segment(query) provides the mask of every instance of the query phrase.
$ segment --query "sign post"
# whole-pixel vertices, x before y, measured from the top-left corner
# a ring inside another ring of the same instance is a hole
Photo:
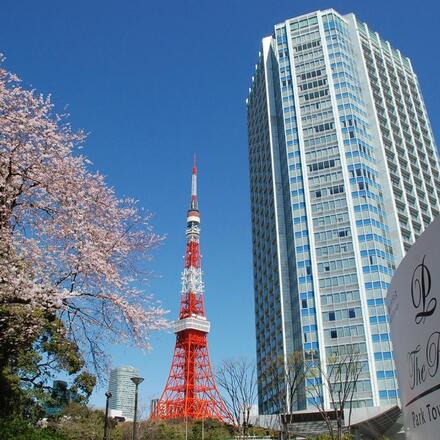
[[[408,439],[415,440],[440,439],[440,218],[437,218],[426,230],[411,248],[397,269],[387,293],[387,304],[390,321],[391,333],[405,427]]]

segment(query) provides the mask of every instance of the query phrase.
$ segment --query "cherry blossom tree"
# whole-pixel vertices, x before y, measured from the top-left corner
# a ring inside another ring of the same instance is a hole
[[[145,291],[149,276],[146,265],[151,256],[151,251],[161,243],[162,237],[153,232],[150,222],[150,215],[138,207],[134,199],[119,199],[100,173],[90,171],[89,161],[79,152],[86,138],[83,132],[74,132],[64,116],[55,115],[51,100],[23,87],[17,77],[3,68],[0,60],[0,306],[5,310],[20,307],[20,319],[8,319],[8,314],[0,314],[0,345],[7,345],[14,337],[31,338],[40,330],[38,316],[56,314],[64,323],[68,337],[82,350],[87,360],[99,366],[101,358],[100,346],[103,341],[130,342],[149,349],[151,331],[166,328],[165,310]]]

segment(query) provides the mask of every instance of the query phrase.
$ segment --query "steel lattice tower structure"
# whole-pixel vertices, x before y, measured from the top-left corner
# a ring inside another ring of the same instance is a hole
[[[165,388],[159,401],[153,418],[166,419],[182,418],[199,419],[211,418],[226,422],[233,421],[217,389],[212,371],[208,350],[207,338],[210,328],[210,323],[205,316],[204,291],[204,285],[202,280],[201,261],[199,242],[200,236],[200,216],[198,208],[197,189],[197,168],[194,160],[192,175],[191,205],[187,215],[187,225],[186,234],[187,240],[182,279],[182,286],[179,319],[174,323],[174,331],[176,335],[176,343],[169,376]]]

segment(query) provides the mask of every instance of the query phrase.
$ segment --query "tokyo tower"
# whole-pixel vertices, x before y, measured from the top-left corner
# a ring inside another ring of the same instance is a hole
[[[194,160],[192,175],[191,203],[187,215],[186,242],[186,251],[184,259],[184,268],[182,276],[182,286],[179,319],[174,322],[174,331],[176,335],[176,343],[169,376],[164,390],[152,417],[158,419],[173,419],[177,418],[202,419],[210,418],[225,422],[232,423],[232,419],[217,389],[213,375],[208,351],[207,336],[210,329],[210,323],[205,316],[204,291],[204,285],[202,280],[201,261],[199,242],[200,234],[200,215],[198,207],[197,190],[197,168]]]

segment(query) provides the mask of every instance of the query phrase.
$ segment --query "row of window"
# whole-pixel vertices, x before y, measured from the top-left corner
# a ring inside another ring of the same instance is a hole
[[[379,342],[385,342],[390,340],[389,334],[387,333],[382,333],[380,334],[373,334],[371,335],[373,344],[374,343]]]
[[[391,351],[385,351],[383,352],[376,352],[374,353],[374,357],[376,361],[387,360],[393,359]]]
[[[300,64],[296,64],[295,67],[296,72],[298,73],[306,71],[310,69],[315,69],[319,67],[324,66],[324,60],[321,56],[321,58],[313,60],[314,61],[307,62]],[[288,71],[290,72],[290,68]]]
[[[392,253],[388,252],[388,248],[386,252],[385,252],[379,249],[373,248],[375,249],[370,249],[362,250],[361,252],[361,256],[364,257],[371,257],[376,256],[394,263],[394,259]],[[377,259],[374,258],[370,260],[370,263],[373,264],[377,263]]]
[[[309,71],[309,72],[297,75],[297,77],[298,81],[303,80],[305,80],[315,78],[321,76],[325,74],[325,69],[316,69],[318,70]]]
[[[321,58],[323,54],[321,49],[314,50],[303,54],[299,53],[296,53],[295,58],[295,63],[298,64],[303,62],[308,61],[314,60],[318,58]]]
[[[350,103],[343,104],[339,104],[338,106],[338,110],[341,112],[345,111],[349,111],[353,112],[354,111],[360,114],[361,116],[366,117],[368,116],[366,112],[362,110],[357,106],[354,104],[350,102]]]
[[[377,207],[369,203],[363,203],[365,204],[358,205],[354,205],[354,209],[355,213],[359,213],[366,212],[366,213],[370,212],[376,214],[380,219],[380,215],[383,219],[386,215],[382,208],[384,206],[380,203],[377,203]]]
[[[346,54],[340,51],[336,52],[329,53],[329,59],[332,60],[338,61],[339,60],[344,60],[350,62],[352,61],[350,57]]]
[[[370,233],[368,234],[362,234],[358,235],[358,238],[360,242],[369,241],[373,241],[371,240],[377,241],[380,243],[391,246],[391,241],[385,238],[380,235],[374,233]]]
[[[371,391],[371,382],[368,380],[359,380],[355,385],[355,391],[358,392],[363,393]]]
[[[291,31],[294,31],[299,29],[303,29],[317,24],[318,20],[316,16],[313,16],[307,19],[304,19],[300,21],[290,23],[290,27]]]
[[[309,124],[310,123],[328,119],[333,118],[333,113],[332,109],[331,109],[320,112],[316,113],[316,112],[306,115],[307,116],[302,116],[302,121],[303,125]]]
[[[300,95],[299,98],[300,102],[304,102],[315,99],[321,98],[329,95],[329,89],[324,89],[322,90],[313,92]]]
[[[370,316],[370,324],[386,323],[387,322],[387,318],[386,315],[380,315],[378,316]]]
[[[316,112],[316,110],[322,110],[332,108],[331,100],[327,98],[327,100],[320,101],[312,104],[309,104],[301,105],[300,110],[301,110],[301,114],[306,114],[310,112]]]
[[[339,154],[339,150],[337,146],[332,145],[326,147],[308,151],[306,153],[306,158],[308,163],[310,159],[311,160],[327,156],[337,155]]]
[[[327,357],[338,356],[344,356],[356,353],[360,355],[367,353],[366,343],[360,342],[362,343],[353,343],[341,345],[330,346],[326,347],[326,353]]]
[[[351,326],[340,327],[333,329],[325,331],[325,335],[326,339],[334,339],[346,337],[364,336],[365,334],[363,325],[357,325]]]
[[[375,182],[376,178],[377,172],[373,170],[369,167],[365,165],[362,165],[362,167],[356,167],[354,170],[353,165],[349,165],[349,171],[353,179],[354,178],[364,177]]]
[[[360,182],[364,184],[362,185],[358,185],[358,188],[363,188],[359,191],[352,191],[351,196],[355,199],[361,197],[365,199],[369,198],[375,200],[382,203],[383,199],[382,193],[380,190],[379,195],[378,195],[368,189],[364,189],[366,188],[365,182]]]
[[[325,321],[339,321],[342,319],[351,319],[362,316],[361,315],[361,308],[359,307],[350,307],[352,308],[337,310],[332,310],[328,312],[323,313],[324,322]]]
[[[327,160],[310,164],[308,165],[309,171],[310,172],[318,171],[326,169],[335,167],[340,165],[340,160],[338,159],[329,159],[331,160]]]
[[[342,92],[344,93],[340,93],[336,94],[336,98],[338,102],[343,103],[347,103],[351,101],[353,101],[360,105],[364,106],[365,105],[364,101],[353,94],[354,93],[348,92]]]
[[[320,124],[318,125],[303,129],[303,132],[304,136],[308,136],[325,131],[333,130],[334,128],[334,122],[330,122],[328,123]]]
[[[354,268],[356,267],[354,258],[345,258],[347,259],[342,259],[329,261],[324,263],[318,263],[318,271],[319,273],[336,271],[337,270],[349,269]]]
[[[326,241],[328,241],[336,239],[341,239],[349,237],[351,237],[351,231],[349,227],[344,227],[346,228],[339,228],[315,233],[315,242]]]
[[[391,399],[395,399],[398,397],[398,393],[397,390],[383,390],[379,391],[379,398],[382,399],[386,400]]]
[[[321,184],[329,182],[334,182],[343,179],[343,175],[341,171],[336,172],[332,173],[317,175],[309,178],[309,184],[312,185]]]
[[[344,145],[351,145],[352,149],[353,147],[353,142],[350,141],[352,141],[356,144],[357,152],[356,150],[348,151],[346,153],[346,158],[348,159],[361,157],[365,159],[374,164],[378,161],[372,157],[372,150],[363,145],[358,141],[360,140],[356,138],[352,140],[345,140],[344,141]]]
[[[294,47],[295,52],[302,52],[302,51],[314,48],[319,47],[321,46],[321,42],[320,40],[316,40],[314,41],[298,45]]]
[[[353,127],[361,127],[365,130],[367,125],[366,122],[365,122],[355,115],[349,114],[344,116],[340,117],[340,119],[342,127],[346,128]]]
[[[377,281],[373,282],[365,283],[365,287],[367,290],[372,289],[382,289],[386,292],[389,286],[389,283],[382,281]],[[384,294],[380,293],[381,296]]]
[[[347,207],[347,202],[345,198],[341,198],[343,199],[336,199],[323,202],[317,203],[312,204],[312,212],[315,213],[325,212],[338,210]]]
[[[318,147],[322,145],[326,145],[333,144],[337,142],[337,137],[336,133],[332,133],[334,134],[329,134],[313,138],[314,139],[308,139],[304,141],[304,145],[306,148],[309,147]]]
[[[327,79],[323,78],[325,79],[322,79],[306,83],[299,85],[299,87],[298,87],[300,91],[303,91],[315,88],[320,87],[327,85]]]
[[[334,225],[335,224],[347,222],[349,221],[349,216],[347,212],[343,212],[338,214],[330,215],[319,217],[313,219],[313,225],[315,228]]]
[[[356,272],[351,274],[341,275],[340,276],[328,277],[319,279],[319,287],[321,288],[325,288],[343,286],[348,286],[357,284],[357,276]]]
[[[331,195],[334,195],[339,194],[344,192],[344,185],[342,184],[330,187],[326,187],[316,190],[312,191],[312,197],[315,198],[319,198]]]
[[[300,33],[296,33],[295,35],[292,35],[291,39],[293,44],[296,45],[314,40],[320,39],[320,35],[319,30],[315,28],[316,29],[312,29],[304,30]]]
[[[352,91],[355,93],[361,93],[361,90],[359,86],[356,86],[352,84],[353,83],[346,81],[342,81],[344,82],[338,82],[334,83],[334,89],[336,90],[343,89],[347,89]]]
[[[336,303],[355,301],[359,300],[360,298],[359,290],[351,290],[353,291],[339,292],[326,295],[321,295],[321,305],[338,304]]]
[[[340,69],[345,71],[349,71],[354,73],[353,67],[349,64],[343,61],[338,61],[340,62],[331,63],[332,72]]]
[[[378,260],[376,256],[372,256],[368,257],[363,257],[362,259],[363,269],[363,273],[374,273],[378,272],[390,275],[391,276],[393,275],[395,267],[393,263],[385,261],[383,263],[385,264],[377,264]]]
[[[323,247],[320,247],[316,249],[316,253],[317,257],[326,256],[348,252],[353,251],[353,244],[350,240],[350,242],[345,242]]]

